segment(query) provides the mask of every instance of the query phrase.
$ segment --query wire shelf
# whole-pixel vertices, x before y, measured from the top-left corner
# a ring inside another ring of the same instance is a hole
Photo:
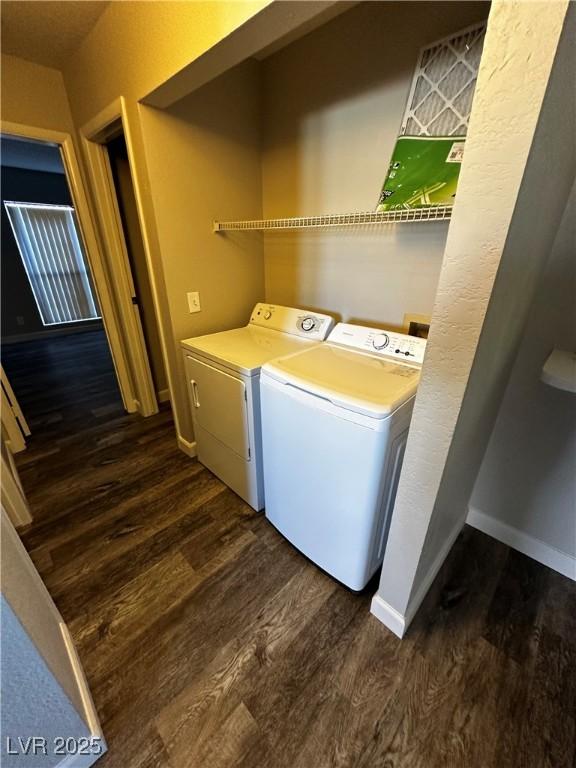
[[[300,217],[236,221],[215,221],[212,228],[215,233],[228,231],[251,230],[263,231],[359,226],[413,222],[447,220],[451,218],[452,206],[434,206],[425,208],[403,209],[381,212],[372,211],[340,214],[334,214],[306,217]]]

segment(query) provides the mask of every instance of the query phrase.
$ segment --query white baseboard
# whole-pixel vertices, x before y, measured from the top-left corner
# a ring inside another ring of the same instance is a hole
[[[88,768],[93,764],[107,751],[107,747],[88,684],[74,644],[67,625],[61,620],[60,629],[81,697],[84,710],[84,720],[90,730],[91,737],[98,740],[97,744],[102,747],[98,754],[68,754],[57,764],[57,768]]]
[[[445,541],[413,597],[409,601],[404,615],[394,608],[377,593],[374,597],[371,604],[371,613],[377,618],[389,629],[401,639],[404,635],[429,590],[452,547],[465,522],[460,520],[454,527]]]
[[[161,390],[156,393],[158,403],[170,402],[170,392],[168,388]]]
[[[467,523],[473,527],[565,576],[576,581],[576,558],[522,531],[484,513],[473,507],[469,507]]]
[[[106,752],[105,748],[99,755],[91,754],[69,754],[64,756],[61,761],[56,764],[55,768],[89,768]]]
[[[185,453],[192,458],[196,457],[197,453],[196,446],[196,442],[191,442],[186,440],[182,436],[178,435],[177,439],[178,443],[178,447]]]
[[[372,600],[370,610],[373,615],[382,623],[396,635],[400,638],[402,638],[407,628],[406,617],[397,611],[377,593]]]

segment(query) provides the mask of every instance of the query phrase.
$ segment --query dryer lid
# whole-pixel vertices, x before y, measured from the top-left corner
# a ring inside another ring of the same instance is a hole
[[[262,365],[273,358],[294,353],[318,345],[317,341],[250,324],[241,328],[195,337],[181,341],[181,346],[187,351],[222,365],[244,375],[250,376],[258,374]]]
[[[326,343],[308,350],[266,363],[262,369],[263,375],[271,377],[281,383],[292,386],[328,400],[344,408],[378,419],[386,418],[400,406],[415,395],[420,376],[420,368],[385,359]]]

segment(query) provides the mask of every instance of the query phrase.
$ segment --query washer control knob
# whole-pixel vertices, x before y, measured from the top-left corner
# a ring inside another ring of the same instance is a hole
[[[384,349],[389,343],[389,338],[387,334],[383,333],[384,334],[379,334],[373,338],[372,343],[373,348],[377,350]]]
[[[306,317],[301,321],[301,326],[302,330],[308,332],[308,331],[312,331],[315,327],[316,326],[316,322],[314,318],[310,317]]]
[[[271,318],[272,314],[270,310],[268,310],[264,312],[264,318],[265,320],[269,320]]]

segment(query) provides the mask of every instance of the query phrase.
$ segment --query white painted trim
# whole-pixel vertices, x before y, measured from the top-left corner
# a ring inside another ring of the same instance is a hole
[[[382,623],[396,635],[401,639],[405,632],[407,626],[405,617],[397,611],[377,593],[373,597],[371,604],[370,612]]]
[[[1,503],[15,528],[31,524],[33,519],[23,490],[20,481],[15,463],[12,456],[12,450],[9,442],[1,438],[1,472],[0,497]]]
[[[169,311],[164,306],[160,287],[163,283],[162,268],[156,264],[153,254],[159,251],[158,233],[155,221],[154,207],[145,159],[135,150],[138,139],[143,146],[143,140],[140,123],[140,104],[137,108],[137,114],[131,116],[123,96],[121,102],[124,132],[133,184],[137,210],[140,226],[160,344],[172,407],[172,411],[176,432],[180,432],[181,419],[180,408],[176,395],[180,374],[173,358],[175,354],[172,333],[172,328]]]
[[[104,750],[101,754],[95,755],[97,754],[91,755],[69,754],[63,757],[61,761],[56,764],[55,768],[89,768],[108,750]]]
[[[192,458],[196,457],[197,453],[196,442],[190,442],[185,439],[180,435],[177,436],[178,447],[185,453]]]
[[[60,628],[73,671],[78,687],[84,709],[84,717],[92,736],[98,737],[102,741],[104,748],[106,745],[98,716],[86,678],[73,641],[67,626],[63,621],[60,621]]]
[[[168,387],[157,392],[157,399],[159,403],[169,402],[170,400],[170,389],[169,391]]]
[[[24,125],[1,120],[0,129],[3,134],[52,143],[59,145],[73,202],[77,213],[79,226],[82,233],[87,259],[90,266],[115,369],[124,405],[128,412],[136,411],[125,347],[122,339],[113,296],[113,287],[110,282],[107,273],[100,242],[98,238],[92,209],[90,205],[76,151],[74,140],[70,134],[34,126]]]
[[[6,392],[3,386],[0,389],[0,412],[2,431],[5,436],[10,450],[14,454],[26,450],[26,441],[14,410]]]
[[[469,505],[468,517],[466,522],[473,527],[565,576],[576,581],[576,557],[561,551],[543,541],[501,521]]]
[[[31,431],[13,390],[7,375],[0,362],[0,375],[2,386],[9,402],[9,406],[13,412],[15,417],[24,437],[27,437],[31,435]]]
[[[413,597],[410,598],[405,614],[402,614],[395,609],[377,593],[374,597],[371,604],[371,613],[400,638],[403,637],[424,599],[464,525],[464,521],[459,521],[454,527],[441,548]]]
[[[82,144],[88,164],[97,158],[98,143],[102,144],[119,134],[120,127],[124,133],[138,216],[148,271],[156,321],[167,380],[176,432],[179,432],[182,417],[181,410],[175,394],[178,390],[177,380],[178,370],[173,360],[173,343],[171,323],[168,310],[164,308],[163,291],[160,287],[163,281],[160,267],[156,265],[153,255],[158,249],[158,237],[154,214],[154,209],[143,151],[137,153],[135,148],[138,140],[142,142],[139,113],[129,109],[125,99],[122,95],[81,128]],[[142,412],[142,405],[136,408]]]
[[[92,141],[99,143],[104,143],[119,136],[123,130],[122,122],[125,109],[125,102],[123,97],[118,97],[104,108],[90,120],[82,126],[81,131],[82,136]]]
[[[131,370],[135,397],[140,403],[140,412],[144,417],[158,413],[158,406],[138,304],[133,303],[136,292],[121,219],[106,142],[113,136],[122,133],[126,136],[125,100],[121,96],[81,129],[82,143],[85,154],[89,176],[97,199],[97,216],[104,245],[104,250],[107,267],[116,287],[117,308]]]
[[[89,768],[103,755],[107,752],[107,746],[97,713],[87,681],[74,644],[67,626],[64,622],[60,620],[60,629],[79,691],[84,709],[83,718],[89,727],[91,737],[98,739],[102,747],[102,751],[97,754],[68,754],[57,764],[56,768]]]

